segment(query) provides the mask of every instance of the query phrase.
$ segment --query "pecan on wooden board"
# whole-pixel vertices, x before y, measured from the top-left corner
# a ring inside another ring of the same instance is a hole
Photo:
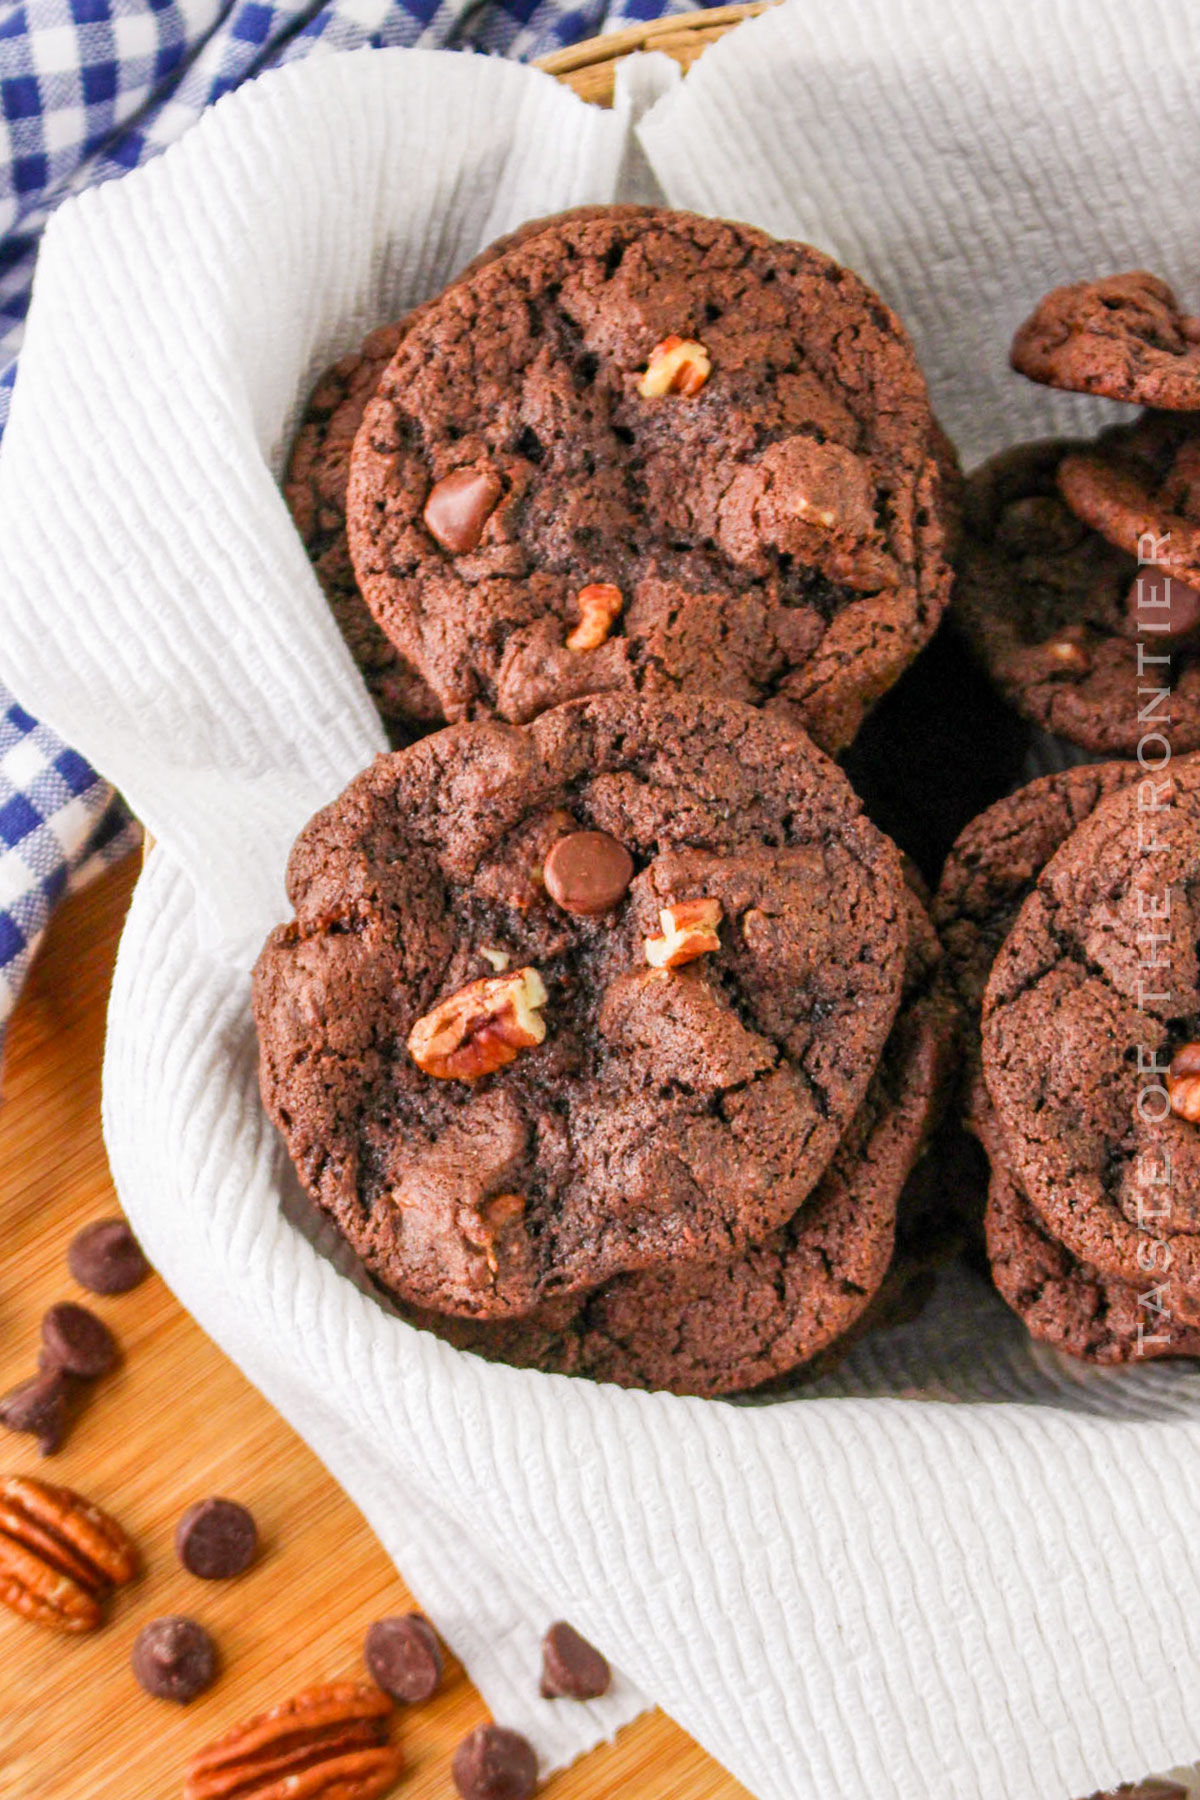
[[[113,1519],[72,1490],[26,1477],[0,1477],[0,1602],[25,1618],[71,1633],[92,1631],[102,1622],[104,1602],[112,1590],[132,1580],[137,1571],[136,1553],[125,1533]]]
[[[345,1682],[314,1687],[234,1728],[194,1758],[186,1774],[182,1800],[376,1800],[390,1791],[401,1773],[403,1761],[399,1748],[387,1741],[388,1720],[393,1710],[393,1701],[374,1685]]]

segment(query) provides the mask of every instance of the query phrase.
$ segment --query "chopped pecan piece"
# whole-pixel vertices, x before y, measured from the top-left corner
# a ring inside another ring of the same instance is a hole
[[[1192,1124],[1200,1124],[1200,1043],[1188,1043],[1181,1047],[1172,1059],[1166,1079],[1166,1087],[1172,1112]]]
[[[194,1758],[188,1769],[183,1791],[184,1800],[344,1800],[375,1800],[393,1787],[403,1767],[400,1749],[387,1741],[387,1722],[394,1708],[391,1699],[375,1686],[344,1682],[315,1687],[233,1729]]]
[[[69,1633],[92,1631],[102,1622],[103,1603],[111,1590],[132,1580],[137,1570],[136,1551],[116,1521],[71,1490],[24,1477],[0,1479],[0,1601],[22,1616]]]
[[[436,1078],[474,1081],[514,1061],[520,1051],[543,1042],[547,1028],[539,1010],[547,1000],[545,985],[537,969],[528,967],[512,973],[476,980],[446,999],[415,1024],[407,1042],[411,1057],[424,1072]]]
[[[665,338],[651,351],[647,367],[638,385],[638,392],[644,398],[658,398],[674,393],[687,397],[693,396],[703,388],[711,372],[711,362],[705,347],[699,342],[672,334]]]
[[[496,1249],[497,1242],[507,1227],[523,1218],[526,1206],[525,1197],[519,1194],[509,1193],[493,1197],[480,1208],[478,1230],[466,1232],[470,1241],[484,1251],[487,1264],[493,1275],[497,1273],[499,1265]]]
[[[1042,654],[1052,670],[1060,670],[1065,674],[1073,676],[1087,674],[1091,667],[1091,659],[1085,647],[1071,638],[1063,637],[1046,642],[1042,647]]]
[[[661,937],[644,939],[645,959],[654,968],[674,968],[720,948],[718,930],[722,917],[722,905],[718,899],[701,898],[676,903],[660,910]]]
[[[588,584],[581,589],[576,598],[580,614],[580,621],[566,638],[566,649],[576,652],[586,652],[597,648],[606,641],[612,626],[623,608],[623,598],[620,588],[608,583]]]

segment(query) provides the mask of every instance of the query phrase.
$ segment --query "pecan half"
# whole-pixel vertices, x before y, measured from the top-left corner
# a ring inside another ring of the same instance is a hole
[[[539,1011],[548,997],[538,970],[528,966],[513,973],[477,980],[447,998],[415,1024],[407,1042],[411,1057],[424,1072],[436,1078],[473,1081],[514,1061],[520,1051],[543,1042],[547,1027]]]
[[[658,398],[674,392],[689,398],[702,390],[711,372],[711,362],[705,347],[697,340],[683,339],[673,334],[663,339],[651,352],[646,369],[638,384],[638,392],[644,398]]]
[[[1171,1111],[1191,1124],[1200,1124],[1200,1043],[1188,1043],[1181,1047],[1172,1059],[1166,1078],[1166,1085]]]
[[[376,1686],[345,1682],[314,1687],[231,1730],[191,1760],[184,1783],[183,1800],[356,1800],[375,1800],[394,1786],[403,1766],[401,1751],[387,1741],[387,1724],[394,1703]]]
[[[95,1629],[102,1621],[103,1603],[112,1589],[130,1581],[137,1572],[136,1552],[117,1522],[73,1491],[25,1477],[10,1477],[0,1480],[0,1602],[22,1616],[65,1632],[78,1633]]]
[[[623,608],[623,597],[619,587],[608,583],[594,583],[582,588],[575,599],[580,613],[579,622],[565,640],[567,649],[574,652],[586,652],[597,648],[606,641],[612,626]]]
[[[660,910],[661,937],[644,939],[645,960],[654,968],[674,968],[720,948],[718,930],[722,917],[722,905],[718,899],[701,898],[676,903]]]

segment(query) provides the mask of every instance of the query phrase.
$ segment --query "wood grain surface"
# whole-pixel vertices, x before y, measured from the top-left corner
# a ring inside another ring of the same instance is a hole
[[[315,1682],[360,1675],[362,1638],[372,1619],[411,1607],[411,1599],[372,1532],[313,1455],[188,1317],[156,1277],[128,1296],[89,1300],[122,1341],[123,1363],[97,1389],[59,1454],[41,1460],[31,1440],[0,1430],[0,1473],[33,1473],[75,1487],[113,1512],[137,1540],[147,1566],[139,1582],[116,1598],[107,1625],[89,1638],[64,1638],[0,1609],[0,1794],[7,1800],[174,1800],[189,1755],[234,1722]],[[100,1135],[99,1094],[105,1005],[119,931],[137,868],[132,859],[60,909],[10,1028],[0,1113],[0,1389],[33,1370],[41,1312],[57,1298],[86,1299],[66,1272],[65,1249],[78,1226],[117,1211]],[[743,1800],[746,1792],[665,1717],[653,1714],[544,1785],[548,1800]],[[196,1615],[216,1638],[224,1666],[215,1688],[185,1709],[152,1699],[138,1689],[129,1670],[130,1644],[144,1622],[171,1611]],[[237,1582],[205,1584],[185,1575],[171,1550],[174,1524],[188,1501],[215,1492],[241,1499],[254,1511],[266,1542],[259,1562]],[[435,1701],[397,1717],[409,1767],[396,1792],[405,1800],[454,1800],[448,1764],[455,1744],[487,1714],[460,1668],[453,1664]]]

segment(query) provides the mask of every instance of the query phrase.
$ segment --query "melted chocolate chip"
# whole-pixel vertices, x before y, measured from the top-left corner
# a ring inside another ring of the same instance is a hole
[[[543,1663],[540,1690],[543,1698],[595,1699],[606,1693],[611,1683],[611,1671],[607,1660],[568,1623],[560,1621],[550,1627],[543,1640]]]
[[[178,1524],[175,1540],[177,1554],[184,1567],[192,1574],[207,1580],[227,1579],[242,1573],[254,1560],[258,1542],[255,1522],[249,1511],[238,1503],[222,1498],[211,1498],[194,1503],[186,1510]]]
[[[426,1619],[414,1613],[376,1621],[368,1630],[365,1645],[365,1665],[376,1684],[396,1700],[411,1704],[428,1700],[437,1689],[443,1675],[443,1660],[436,1635]]]
[[[435,484],[427,499],[423,514],[424,522],[433,537],[451,554],[458,555],[474,549],[479,542],[485,525],[501,494],[501,484],[494,474],[486,470],[461,469],[454,471]]]
[[[1147,634],[1177,640],[1192,636],[1200,626],[1200,591],[1153,565],[1142,568],[1130,587],[1127,599],[1127,609],[1138,630]]]
[[[186,1704],[211,1686],[216,1674],[216,1657],[213,1642],[206,1630],[194,1620],[180,1616],[167,1616],[153,1620],[138,1634],[132,1650],[131,1665],[136,1679],[146,1692],[156,1697]]]
[[[609,834],[599,831],[582,831],[567,835],[556,842],[548,854],[544,867],[545,885],[552,899],[566,911],[576,915],[597,916],[609,911],[624,897],[634,874],[634,862],[625,846]]]
[[[150,1273],[150,1267],[128,1224],[123,1219],[116,1218],[95,1221],[82,1229],[71,1242],[67,1255],[68,1268],[76,1281],[90,1292],[101,1295],[123,1294],[136,1286]]]
[[[453,1756],[452,1773],[455,1785],[462,1800],[529,1800],[537,1785],[537,1766],[535,1754],[529,1742],[518,1733],[495,1725],[483,1725],[461,1742]]]
[[[105,1323],[88,1309],[70,1302],[53,1305],[43,1317],[41,1363],[45,1370],[57,1369],[86,1380],[96,1379],[108,1373],[116,1363],[118,1352],[116,1341]]]

